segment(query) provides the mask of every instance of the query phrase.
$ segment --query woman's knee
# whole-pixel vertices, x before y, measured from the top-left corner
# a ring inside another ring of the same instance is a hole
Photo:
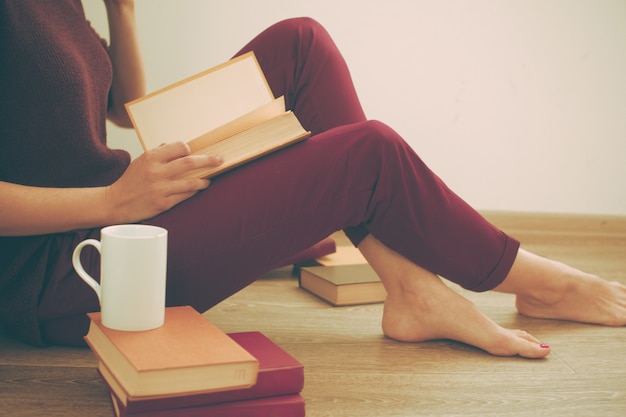
[[[269,39],[271,44],[276,48],[285,51],[289,51],[293,58],[300,56],[306,57],[316,53],[315,51],[325,53],[324,51],[337,49],[334,42],[324,26],[314,19],[309,17],[297,17],[280,21],[274,24],[261,34],[260,38]]]
[[[396,148],[399,146],[406,147],[406,143],[404,140],[396,131],[386,124],[377,120],[368,120],[362,124],[363,138],[371,143],[371,145],[376,147],[381,151],[385,148],[391,147]]]
[[[350,153],[363,153],[372,157],[375,157],[390,150],[408,146],[401,136],[390,127],[384,123],[376,120],[368,120],[366,121],[340,126],[323,133],[319,135],[320,138],[324,137],[330,139],[337,150],[342,149]]]
[[[297,17],[295,18],[290,18],[276,23],[273,27],[282,31],[289,32],[296,37],[296,35],[300,37],[314,37],[321,34],[328,37],[328,33],[321,23],[310,17]]]

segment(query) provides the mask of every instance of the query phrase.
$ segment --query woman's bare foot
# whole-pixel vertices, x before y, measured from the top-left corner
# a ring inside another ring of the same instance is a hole
[[[477,347],[497,356],[520,356],[530,358],[543,358],[550,353],[549,347],[524,331],[506,329],[498,325],[478,310],[474,304],[449,288],[437,277],[437,276],[433,275],[427,278],[422,276],[418,285],[420,289],[417,293],[406,292],[390,295],[385,302],[382,325],[384,334],[392,339],[404,342],[419,342],[438,339],[448,339],[462,342]]]
[[[419,342],[437,339],[448,339],[462,342],[477,347],[497,356],[513,356],[518,355],[530,358],[543,358],[551,352],[549,346],[541,344],[536,338],[521,330],[509,330],[499,326],[477,309],[475,305],[445,285],[438,276],[414,264],[385,246],[370,235],[361,242],[359,248],[381,279],[387,290],[388,296],[385,302],[382,321],[383,332],[391,339],[406,342]]]
[[[611,326],[626,326],[626,286],[618,282],[610,282],[555,261],[549,260],[521,249],[507,278],[494,290],[516,294],[516,305],[520,313],[530,317],[556,319]]]

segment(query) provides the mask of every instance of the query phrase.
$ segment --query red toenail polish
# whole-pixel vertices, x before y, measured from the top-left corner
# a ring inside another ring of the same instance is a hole
[[[541,344],[540,347],[546,349],[551,347],[547,344]]]

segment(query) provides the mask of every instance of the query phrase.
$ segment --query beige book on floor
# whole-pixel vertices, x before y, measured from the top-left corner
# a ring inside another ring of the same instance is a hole
[[[335,306],[342,306],[375,303],[379,303],[385,300],[387,293],[381,281],[370,265],[366,264],[350,264],[326,266],[301,267],[299,286]]]

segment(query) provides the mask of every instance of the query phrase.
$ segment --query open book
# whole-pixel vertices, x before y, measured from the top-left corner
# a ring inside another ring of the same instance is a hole
[[[188,143],[193,154],[206,154],[221,155],[225,162],[218,167],[195,170],[185,177],[211,177],[256,158],[307,138],[311,133],[306,131],[292,112],[285,110],[284,97],[275,98],[253,52],[250,52],[128,103],[126,107],[144,151],[149,150],[166,143],[181,141]]]

